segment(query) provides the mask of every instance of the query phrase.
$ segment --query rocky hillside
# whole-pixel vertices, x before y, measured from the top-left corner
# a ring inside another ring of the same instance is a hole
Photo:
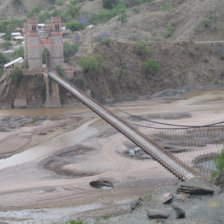
[[[188,90],[193,89],[197,89],[208,84],[216,84],[223,83],[224,79],[223,67],[224,51],[224,44],[206,45],[199,45],[188,42],[166,43],[148,43],[142,46],[142,50],[138,50],[139,44],[131,43],[111,42],[108,46],[104,44],[97,44],[94,49],[92,54],[97,58],[99,65],[99,69],[96,73],[92,72],[86,72],[78,74],[78,78],[83,80],[85,88],[91,89],[92,95],[98,99],[103,101],[111,99],[129,99],[144,95],[149,96],[157,92],[167,89],[183,89]]]
[[[176,40],[216,40],[223,39],[224,33],[224,27],[223,23],[224,17],[224,2],[220,0],[153,0],[143,4],[139,4],[140,0],[121,0],[126,6],[127,21],[124,23],[117,21],[118,17],[116,14],[110,19],[103,19],[96,27],[85,34],[86,36],[85,41],[89,42],[92,36],[96,35],[100,32],[108,32],[113,39],[117,39],[121,41],[134,40],[156,41],[163,40],[175,41]],[[71,2],[67,0],[63,1],[51,0],[12,0],[6,1],[0,0],[0,10],[1,18],[8,18],[21,17],[25,18],[26,14],[36,7],[40,7],[41,10],[39,14],[47,10],[52,12],[56,9],[60,9],[62,13],[66,12],[68,4]],[[86,0],[74,1],[73,5],[79,8],[80,11],[79,16],[87,16],[91,23],[95,21],[93,18],[95,14],[101,13],[101,17],[105,17],[105,13],[102,13],[102,0],[94,0],[90,1]]]
[[[224,4],[223,0],[156,0],[149,1],[131,0],[122,0],[126,7],[125,11],[118,14],[113,14],[108,20],[108,13],[111,14],[110,10],[103,10],[102,0],[65,1],[49,0],[44,1],[38,0],[12,0],[6,1],[0,0],[0,11],[2,18],[25,18],[25,14],[31,12],[35,7],[39,7],[41,14],[48,9],[52,11],[59,9],[61,14],[68,12],[68,5],[74,4],[78,9],[78,17],[84,16],[88,17],[89,21],[96,21],[95,26],[89,29],[82,30],[77,33],[80,37],[79,46],[79,54],[71,59],[70,64],[75,70],[75,74],[72,82],[85,90],[91,91],[92,96],[103,102],[117,100],[121,100],[137,98],[143,96],[150,96],[157,92],[168,89],[183,89],[190,90],[195,88],[199,88],[208,84],[218,84],[223,83],[224,75],[223,71],[224,49],[224,43],[204,44],[195,44],[194,41],[211,40],[222,40],[224,37]],[[79,62],[82,57],[86,57],[92,55],[98,68],[92,71],[88,69],[82,71],[79,66]],[[25,83],[27,78],[24,77],[17,88],[12,88],[10,99],[14,96],[29,98],[30,94],[21,87]],[[62,103],[66,104],[73,102],[72,97],[67,96],[65,91],[61,89],[61,95]],[[41,86],[40,91],[37,89],[38,100],[37,105],[45,100],[43,95],[42,82],[38,82]],[[107,37],[106,42],[98,38],[103,34]],[[65,40],[73,42],[73,38]],[[8,97],[7,93],[3,98]],[[78,19],[74,16],[73,20]]]

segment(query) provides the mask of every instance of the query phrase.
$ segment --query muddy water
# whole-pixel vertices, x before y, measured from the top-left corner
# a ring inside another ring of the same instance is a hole
[[[85,110],[87,113],[89,109],[83,106],[78,106],[74,108],[43,108],[25,109],[16,109],[0,110],[0,117],[5,116],[56,116],[58,115],[80,113],[78,112]]]

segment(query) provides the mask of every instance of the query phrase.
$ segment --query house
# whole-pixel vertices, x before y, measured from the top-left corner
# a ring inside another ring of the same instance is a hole
[[[22,32],[15,32],[11,33],[12,38],[13,38],[17,36],[22,36],[21,33]]]
[[[13,39],[14,40],[17,42],[18,41],[23,41],[24,39],[24,37],[22,36],[14,36]]]

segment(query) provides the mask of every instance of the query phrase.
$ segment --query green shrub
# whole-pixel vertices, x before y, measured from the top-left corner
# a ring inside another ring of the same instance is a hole
[[[3,68],[0,68],[0,78],[2,76],[4,72]]]
[[[156,0],[142,0],[142,3],[149,3],[154,1]]]
[[[49,5],[47,10],[48,12],[54,9],[56,7],[53,5]]]
[[[122,11],[118,16],[118,21],[120,21],[122,23],[126,23],[128,20],[128,16],[125,11]]]
[[[161,5],[159,9],[163,11],[167,11],[172,9],[173,7],[171,5],[164,3],[166,4]]]
[[[75,80],[75,84],[78,88],[83,89],[85,88],[85,82],[83,78],[82,77],[79,77]]]
[[[109,220],[110,217],[108,216],[104,216],[103,219],[105,220]]]
[[[50,15],[48,11],[45,11],[39,15],[38,18],[39,22],[41,23],[45,23],[50,17]]]
[[[148,55],[149,52],[147,47],[145,43],[141,42],[137,42],[134,46],[134,51],[137,55],[144,56]]]
[[[223,150],[222,150],[220,155],[219,155],[214,158],[214,162],[216,167],[216,171],[213,171],[211,174],[211,179],[213,179],[222,172],[224,172],[224,147]]]
[[[99,11],[99,13],[95,15],[95,23],[104,23],[111,19],[112,18],[117,15],[116,11],[115,10],[111,10],[106,9]]]
[[[55,68],[55,69],[59,75],[63,77],[64,75],[65,77],[65,72],[63,68],[60,67],[62,66],[57,65]]]
[[[139,5],[142,3],[142,0],[125,0],[124,3],[126,6],[127,7],[131,7]]]
[[[100,42],[105,45],[108,46],[110,46],[111,40],[109,37],[105,37],[101,39]]]
[[[56,0],[55,3],[57,5],[63,5],[63,0]]]
[[[135,41],[139,40],[139,38],[136,34],[132,34],[129,38],[130,40]]]
[[[77,18],[80,16],[80,9],[78,7],[71,5],[69,5],[67,9],[66,14],[72,18],[72,19]]]
[[[80,219],[76,220],[72,220],[68,221],[68,224],[84,224],[84,222]]]
[[[4,41],[1,45],[1,47],[5,50],[11,49],[9,48],[12,47],[12,43],[9,41]]]
[[[9,41],[10,39],[11,41],[11,32],[14,32],[18,26],[19,27],[22,28],[23,26],[23,22],[22,20],[14,19],[10,19],[12,20],[2,21],[0,23],[0,32],[5,33],[4,39]]]
[[[9,60],[4,54],[0,53],[0,67],[1,67],[5,64],[9,62]]]
[[[119,1],[117,0],[103,0],[103,7],[107,9],[112,9],[117,5]]]
[[[33,17],[39,14],[41,10],[41,8],[39,7],[35,7],[31,9],[32,10],[28,12],[27,15],[28,18]]]
[[[70,5],[74,5],[80,2],[80,0],[70,0]]]
[[[202,20],[201,23],[203,25],[206,27],[209,27],[210,26],[212,21],[210,19],[206,18]]]
[[[124,11],[125,11],[126,8],[124,4],[118,4],[117,6],[110,10],[109,9],[105,9],[101,10],[96,14],[92,14],[87,16],[90,23],[95,24],[104,23],[111,19],[112,18],[118,15]]]
[[[140,8],[136,7],[135,6],[132,10],[133,12],[137,14],[140,13]]]
[[[85,28],[87,24],[83,22],[79,22],[73,21],[74,22],[70,22],[66,24],[66,28],[72,31],[77,31],[85,29]]]
[[[50,15],[50,16],[57,17],[62,16],[62,11],[59,9],[55,9]]]
[[[70,61],[71,57],[75,55],[76,53],[77,51],[78,53],[78,45],[76,44],[72,44],[68,42],[64,42],[64,55],[65,61],[66,63]]]
[[[23,73],[22,69],[17,66],[16,65],[12,71],[11,76],[12,76],[12,80],[16,83],[19,83],[22,77]]]
[[[172,25],[168,24],[164,35],[166,39],[167,38],[168,38],[172,36],[174,32],[174,27]]]
[[[88,72],[86,73],[93,72],[98,72],[99,70],[99,63],[97,58],[93,55],[92,56],[82,57],[79,62],[79,65],[83,68],[84,72]]]
[[[11,32],[9,31],[7,31],[4,36],[4,38],[6,41],[10,41],[11,39]]]
[[[24,57],[24,46],[23,48],[22,46],[14,50],[13,54],[13,58],[15,59],[21,57],[25,58]]]
[[[155,60],[150,58],[148,59],[144,62],[142,64],[142,68],[144,72],[149,73],[156,74],[159,70],[159,66]]]

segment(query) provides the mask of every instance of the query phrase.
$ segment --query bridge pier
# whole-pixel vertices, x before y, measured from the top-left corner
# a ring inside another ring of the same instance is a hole
[[[46,100],[44,104],[44,107],[61,107],[61,104],[59,92],[59,86],[56,82],[52,81],[47,77],[45,77],[46,93]]]

